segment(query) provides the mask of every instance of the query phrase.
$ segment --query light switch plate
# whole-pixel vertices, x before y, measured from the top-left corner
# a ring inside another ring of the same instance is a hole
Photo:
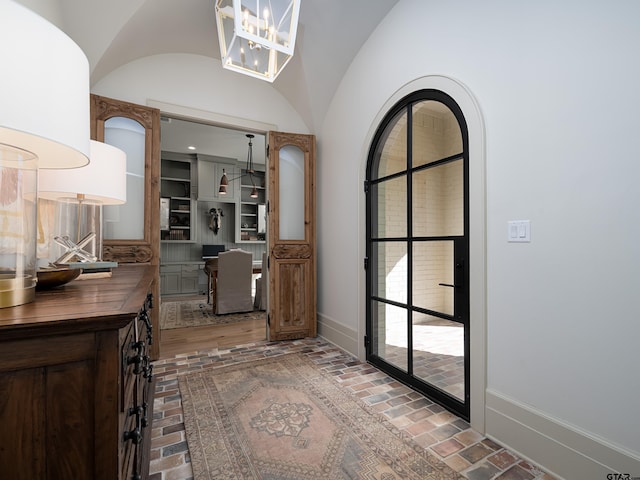
[[[530,220],[519,220],[517,221],[508,221],[507,238],[508,242],[514,242],[518,243],[529,242],[531,241],[530,236]]]

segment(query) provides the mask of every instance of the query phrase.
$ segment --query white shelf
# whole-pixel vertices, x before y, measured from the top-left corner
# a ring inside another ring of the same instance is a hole
[[[191,181],[189,178],[185,178],[169,177],[161,176],[161,180],[178,182],[187,183],[191,183]]]
[[[236,243],[254,243],[258,244],[266,242],[264,239],[244,239],[241,237],[250,235],[254,237],[258,236],[258,227],[241,226],[244,225],[257,225],[258,221],[258,205],[266,204],[266,187],[264,186],[266,173],[262,171],[256,171],[253,177],[255,188],[258,192],[258,198],[250,198],[250,193],[254,187],[254,184],[250,183],[248,177],[243,177],[241,181],[236,220]],[[240,171],[246,175],[246,170]]]

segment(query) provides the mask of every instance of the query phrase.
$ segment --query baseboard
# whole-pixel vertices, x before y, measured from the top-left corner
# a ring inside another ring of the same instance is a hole
[[[561,479],[571,480],[575,479],[596,480],[611,478],[608,474],[616,473],[629,474],[629,478],[640,477],[640,456],[564,423],[530,407],[489,389],[486,394],[486,435],[528,460]]]
[[[346,351],[356,356],[358,355],[358,346],[357,331],[345,326],[326,316],[321,314],[317,314],[318,335],[322,337]]]

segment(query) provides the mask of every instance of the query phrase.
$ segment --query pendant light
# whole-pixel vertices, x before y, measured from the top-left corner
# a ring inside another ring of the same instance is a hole
[[[256,136],[253,134],[246,134],[246,137],[249,138],[247,159],[245,169],[246,174],[237,177],[230,180],[233,181],[241,178],[244,176],[248,176],[251,182],[252,188],[250,195],[251,198],[258,198],[258,193],[253,176],[255,172],[253,161],[252,145],[252,139]],[[226,175],[225,169],[223,167],[223,174],[220,181],[218,193],[221,195],[226,195],[229,181]]]

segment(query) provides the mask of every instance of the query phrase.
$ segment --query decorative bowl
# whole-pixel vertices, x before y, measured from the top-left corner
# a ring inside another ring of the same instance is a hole
[[[36,290],[44,290],[58,287],[70,282],[78,277],[82,273],[82,269],[78,268],[71,269],[69,268],[49,268],[45,269],[37,270],[37,279]]]

